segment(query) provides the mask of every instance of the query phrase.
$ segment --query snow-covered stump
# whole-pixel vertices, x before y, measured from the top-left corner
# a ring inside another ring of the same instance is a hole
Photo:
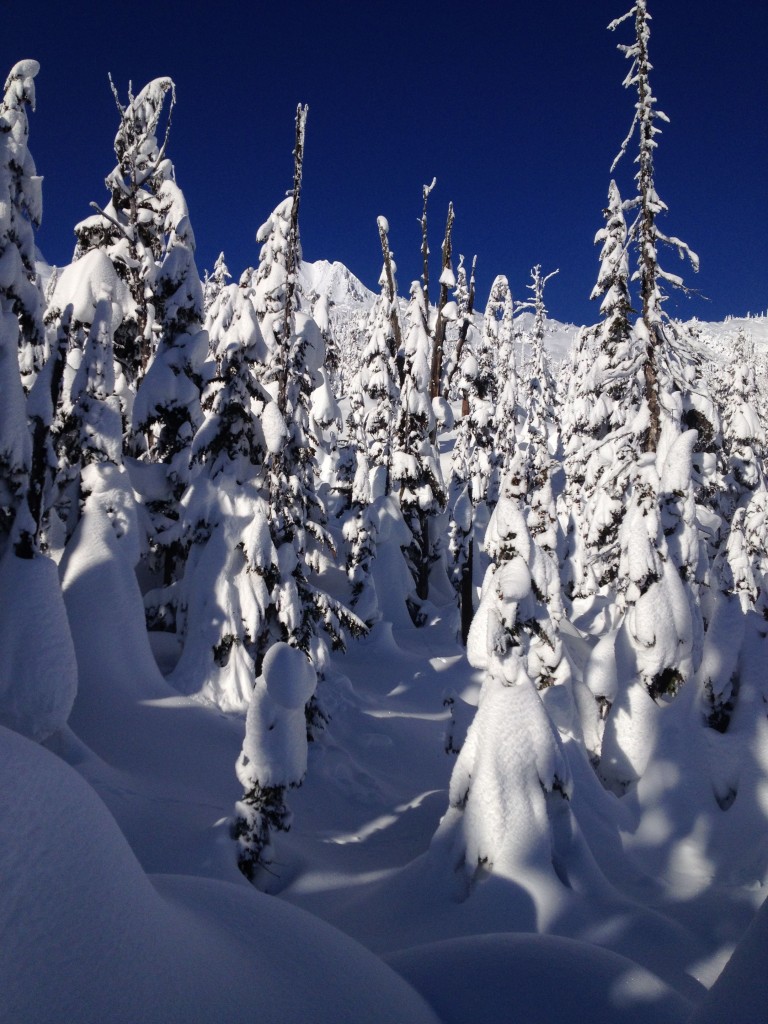
[[[276,831],[288,831],[292,818],[284,799],[286,790],[300,785],[306,773],[308,748],[305,708],[315,692],[317,673],[304,652],[278,641],[267,652],[249,704],[243,748],[236,765],[237,776],[244,789],[244,797],[237,803],[233,832],[238,844],[238,864],[243,874],[253,882],[259,869],[271,863],[271,835]]]

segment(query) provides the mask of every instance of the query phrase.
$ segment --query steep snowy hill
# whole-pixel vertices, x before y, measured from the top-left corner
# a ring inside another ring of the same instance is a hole
[[[300,269],[300,278],[304,294],[310,297],[324,295],[330,305],[363,309],[367,311],[373,303],[376,295],[369,290],[342,264],[338,262],[331,263],[325,260],[320,260],[313,263],[303,262]]]
[[[376,294],[370,290],[342,263],[320,260],[313,263],[304,261],[301,266],[300,275],[303,291],[312,306],[321,295],[326,298],[335,329],[344,333],[361,329],[376,298]],[[768,314],[755,316],[731,317],[722,322],[688,321],[684,325],[709,357],[718,360],[724,352],[730,351],[734,341],[740,334],[753,340],[757,355],[768,355]],[[545,348],[555,367],[560,365],[568,354],[580,327],[573,323],[566,323],[547,318],[545,328]],[[522,312],[514,319],[519,332],[528,332],[532,325],[534,315],[530,312]],[[479,329],[482,323],[484,296],[477,296],[474,324]],[[400,302],[401,314],[405,313],[407,282],[400,282]],[[599,314],[596,306],[595,317]]]
[[[340,263],[321,260],[313,263],[305,262],[301,265],[300,276],[304,294],[313,305],[321,295],[327,300],[333,325],[337,333],[344,336],[361,330],[376,298],[375,294],[365,287],[346,266]],[[555,365],[559,365],[566,356],[579,329],[577,325],[561,323],[555,320],[547,320],[545,345],[548,353]],[[523,312],[516,319],[517,329],[522,332],[530,331],[533,321],[533,313]],[[482,326],[484,297],[478,296],[474,318],[475,325],[479,330]],[[400,304],[401,320],[404,315],[407,304],[404,296],[407,292],[407,282],[400,282]],[[449,343],[452,334],[449,329]]]

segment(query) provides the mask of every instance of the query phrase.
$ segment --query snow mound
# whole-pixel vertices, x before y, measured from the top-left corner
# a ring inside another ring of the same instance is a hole
[[[690,1004],[654,975],[622,956],[590,945],[561,937],[521,934],[492,934],[447,940],[402,951],[387,957],[387,961],[411,983],[433,1007],[445,1024],[464,1024],[472,1020],[488,1024],[507,1024],[511,1021],[533,1021],[542,1024],[683,1024],[690,1012]],[[456,985],[459,978],[472,978],[470,985]]]
[[[0,562],[0,593],[7,595],[5,613],[0,620],[0,723],[18,731],[30,738],[42,741],[64,725],[71,711],[77,688],[77,665],[66,613],[59,586],[57,566],[51,559],[41,556],[31,559],[18,558],[10,549]]]
[[[5,795],[0,805],[0,934],[13,936],[0,959],[0,1023],[75,1021],[192,1023],[213,1021],[333,1024],[342,1021],[436,1023],[436,1018],[414,992],[388,967],[347,937],[301,911],[242,886],[191,877],[159,876],[154,882],[142,870],[117,825],[91,788],[71,769],[48,752],[6,729],[0,729],[0,784]]]
[[[315,669],[305,654],[301,651],[282,642],[277,642],[269,650],[264,658],[262,672],[268,693],[273,700],[282,707],[288,709],[302,709],[314,692],[317,680]]]
[[[768,1004],[768,977],[765,970],[765,959],[768,948],[768,901],[766,901],[737,947],[722,973],[696,1012],[691,1018],[689,1024],[717,1024],[727,1020],[737,1021],[741,1024],[764,1024]]]

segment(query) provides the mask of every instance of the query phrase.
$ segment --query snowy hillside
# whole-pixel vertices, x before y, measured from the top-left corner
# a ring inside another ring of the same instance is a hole
[[[370,291],[341,263],[321,260],[313,263],[307,262],[302,263],[301,277],[304,293],[312,303],[320,296],[324,297],[328,304],[337,333],[355,333],[366,320],[376,299],[376,294]],[[579,327],[547,319],[545,343],[547,351],[556,366],[566,358]],[[523,312],[518,319],[518,327],[521,332],[529,331],[533,321],[533,313]],[[473,321],[478,331],[482,325],[482,313],[475,313]],[[400,297],[400,312],[405,313],[407,301]]]

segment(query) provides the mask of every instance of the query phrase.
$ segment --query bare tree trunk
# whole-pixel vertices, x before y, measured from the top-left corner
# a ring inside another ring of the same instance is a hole
[[[422,243],[421,249],[422,259],[422,264],[423,292],[428,317],[429,308],[429,251],[427,231],[427,203],[429,195],[436,185],[436,178],[433,179],[430,185],[424,185],[422,190],[423,198],[423,210],[421,219]]]
[[[474,516],[469,530],[467,560],[462,569],[459,598],[460,602],[462,643],[466,646],[469,630],[474,616],[473,569],[474,537]]]
[[[648,346],[644,368],[645,394],[650,414],[650,423],[645,445],[645,452],[657,452],[661,429],[661,410],[659,396],[658,363],[659,347],[662,343],[662,338],[658,329],[658,325],[652,325],[649,334],[650,340]]]
[[[296,135],[294,152],[294,172],[290,228],[286,270],[287,274],[287,285],[284,311],[283,334],[283,347],[286,363],[279,380],[278,405],[281,414],[285,415],[287,399],[287,361],[289,357],[289,345],[293,330],[294,306],[299,259],[299,235],[298,220],[302,181],[306,123],[309,105],[298,104],[296,114]]]
[[[391,252],[388,241],[388,237],[383,220],[379,217],[378,227],[384,262],[384,266],[387,282],[388,297],[390,303],[389,318],[397,353],[402,349],[402,337],[397,309],[397,302],[396,283]]]
[[[443,354],[446,322],[442,314],[448,299],[448,286],[444,279],[444,272],[451,267],[452,241],[452,229],[455,217],[453,204],[449,203],[445,234],[442,249],[442,269],[433,347],[430,381],[430,395],[433,399],[441,394]]]

